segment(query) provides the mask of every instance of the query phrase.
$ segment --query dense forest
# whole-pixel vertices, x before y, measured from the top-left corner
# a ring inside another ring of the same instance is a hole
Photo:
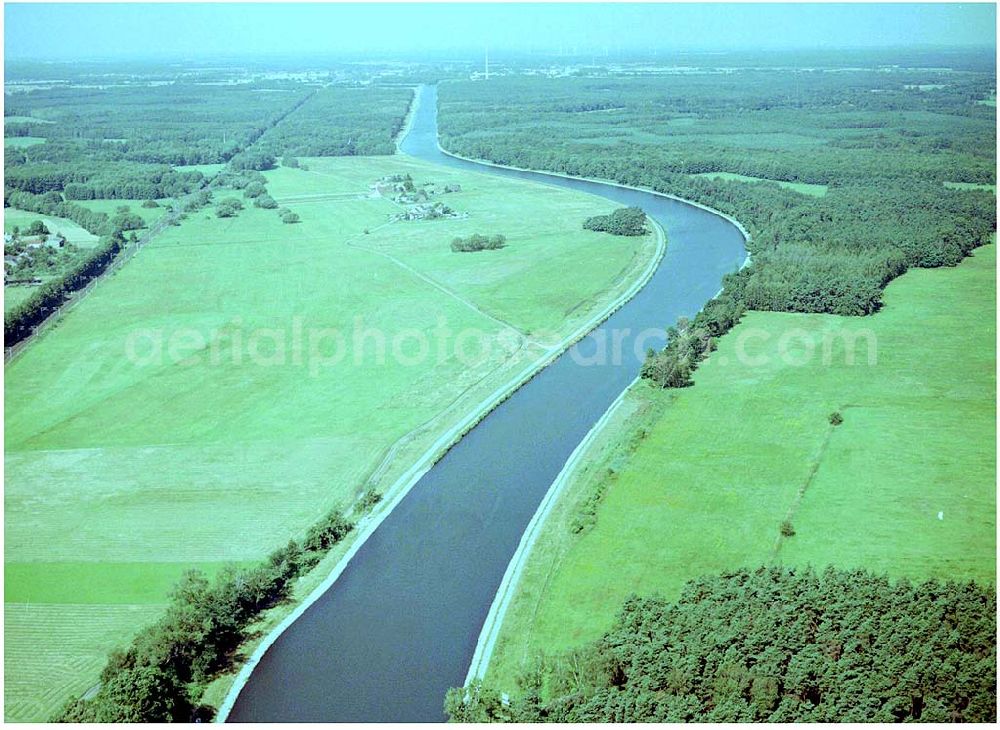
[[[204,175],[183,165],[232,163],[235,169],[266,169],[260,158],[274,159],[284,155],[372,155],[393,153],[413,92],[405,88],[340,88],[272,81],[266,84],[197,84],[176,82],[157,85],[118,85],[106,87],[59,86],[5,94],[5,136],[43,138],[45,143],[5,149],[5,188],[38,194],[57,190],[70,200],[118,198],[135,199],[178,197],[199,187]]]
[[[782,71],[746,70],[723,73],[688,73],[656,78],[500,78],[487,84],[475,82],[443,83],[439,91],[442,146],[457,153],[504,164],[612,180],[666,192],[707,204],[737,218],[749,229],[754,263],[744,274],[740,303],[751,309],[862,315],[878,309],[883,285],[912,266],[954,265],[995,230],[994,196],[987,190],[955,190],[944,183],[993,183],[995,178],[995,107],[980,104],[995,88],[994,74],[914,71]],[[787,187],[787,182],[827,186],[826,195],[815,197]],[[727,173],[764,178],[761,182],[703,178],[703,173]]]
[[[971,583],[896,582],[861,571],[826,570],[820,576],[810,570],[763,568],[690,581],[675,604],[656,598],[629,597],[613,627],[597,642],[560,655],[540,658],[521,679],[522,693],[512,700],[483,685],[449,691],[445,709],[453,721],[486,722],[900,722],[990,722],[996,719],[996,590]]]
[[[414,93],[408,88],[381,88],[372,86],[363,88],[323,88],[314,95],[293,115],[288,116],[262,137],[260,147],[276,155],[319,156],[387,155],[395,153],[395,139],[402,128]]]
[[[177,81],[172,83],[111,85],[99,88],[80,85],[36,89],[21,93],[5,93],[5,136],[43,137],[50,143],[90,143],[84,148],[113,155],[133,162],[178,165],[223,163],[252,142],[298,102],[302,102],[313,89],[301,85],[270,82],[266,84],[200,83]]]

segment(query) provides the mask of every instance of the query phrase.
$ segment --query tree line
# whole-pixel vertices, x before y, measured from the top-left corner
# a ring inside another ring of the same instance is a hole
[[[23,210],[71,220],[90,233],[98,236],[111,234],[112,230],[110,217],[105,213],[91,210],[77,203],[64,199],[60,192],[52,191],[42,195],[9,190],[5,191],[4,208],[13,207]]]
[[[82,157],[72,162],[63,161],[58,157],[52,161],[37,154],[28,161],[5,169],[5,188],[36,194],[59,190],[69,200],[118,199],[148,199],[178,197],[198,187],[205,178],[201,172],[193,170],[177,171],[165,165],[145,165],[122,161]],[[35,145],[41,152],[47,145]]]
[[[506,701],[498,688],[480,684],[449,690],[444,708],[453,722],[989,722],[996,718],[996,591],[972,582],[896,582],[864,571],[829,568],[819,574],[810,569],[764,567],[704,577],[688,582],[676,601],[634,596],[626,600],[613,627],[596,642],[530,662],[519,679],[520,694]]]

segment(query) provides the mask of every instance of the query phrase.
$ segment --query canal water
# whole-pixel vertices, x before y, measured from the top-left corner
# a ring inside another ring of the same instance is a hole
[[[607,332],[627,330],[621,362],[581,366],[595,354],[597,338],[586,338],[576,345],[577,358],[567,351],[512,395],[459,441],[420,480],[363,545],[331,588],[280,636],[258,663],[229,715],[229,721],[380,722],[442,721],[445,690],[463,683],[491,602],[522,534],[545,493],[578,443],[639,372],[642,356],[632,351],[635,337],[648,328],[663,328],[682,316],[692,316],[720,290],[722,276],[739,268],[745,257],[743,236],[733,224],[713,213],[681,201],[606,184],[485,166],[444,155],[437,146],[437,88],[421,88],[411,127],[401,145],[402,152],[439,165],[509,178],[531,180],[603,196],[623,205],[639,206],[662,225],[668,236],[667,252],[650,281],[598,329]],[[645,344],[660,348],[663,335]]]

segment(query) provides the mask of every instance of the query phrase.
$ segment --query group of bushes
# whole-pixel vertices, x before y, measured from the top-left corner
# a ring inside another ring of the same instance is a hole
[[[354,527],[336,509],[310,528],[303,542],[293,540],[253,567],[224,569],[212,582],[198,571],[188,571],[173,591],[167,611],[161,619],[138,634],[126,650],[113,652],[102,672],[98,692],[90,699],[70,699],[55,718],[59,722],[161,722],[209,719],[213,710],[199,705],[204,686],[221,672],[232,666],[237,648],[247,637],[247,628],[262,612],[286,598],[295,579],[315,566],[329,549],[344,538]]]
[[[234,197],[229,197],[221,200],[216,204],[215,210],[217,217],[221,218],[234,217],[244,207],[241,201]]]
[[[252,167],[231,165],[229,168],[218,174],[214,179],[212,184],[214,188],[227,187],[242,191],[244,199],[251,201],[254,207],[267,210],[276,210],[283,223],[292,224],[299,222],[299,216],[286,208],[279,208],[278,204],[267,192],[266,185],[267,181],[260,171]],[[244,206],[238,198],[230,197],[222,200],[216,205],[216,215],[221,218],[236,216]],[[247,159],[265,159],[267,167],[273,166],[274,160],[273,156],[259,154],[255,151],[246,152]]]
[[[626,207],[618,209],[611,214],[587,218],[583,225],[585,229],[609,233],[622,236],[635,236],[644,235],[647,231],[645,224],[646,216],[640,207]]]
[[[474,252],[488,250],[496,250],[502,248],[506,245],[506,239],[504,235],[500,234],[495,234],[491,236],[487,236],[479,234],[474,234],[466,238],[458,237],[454,238],[450,245],[453,252]]]
[[[453,721],[546,722],[990,722],[996,719],[996,590],[973,583],[893,581],[861,571],[761,568],[696,579],[686,584],[677,602],[631,596],[625,603],[614,627],[594,644],[534,661],[520,679],[520,695],[507,701],[498,690],[480,685],[448,691],[445,709]]]
[[[701,360],[714,350],[716,338],[726,333],[739,321],[746,309],[742,296],[747,277],[744,270],[724,277],[724,288],[721,294],[710,302],[691,320],[679,318],[676,325],[667,329],[667,345],[662,351],[648,350],[640,372],[640,376],[664,388],[685,387],[692,384],[692,375]]]

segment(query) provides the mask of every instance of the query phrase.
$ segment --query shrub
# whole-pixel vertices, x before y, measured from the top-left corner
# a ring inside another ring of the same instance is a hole
[[[837,426],[843,423],[843,417],[839,411],[835,411],[829,415],[829,423],[834,426]]]
[[[353,529],[353,525],[344,518],[339,510],[333,510],[320,521],[309,528],[303,546],[306,551],[324,551],[340,540]]]
[[[249,198],[258,198],[266,194],[266,189],[264,184],[255,181],[250,183],[243,188],[244,197]]]
[[[145,226],[145,221],[137,214],[131,213],[127,206],[122,206],[118,211],[111,221],[112,226],[117,230],[126,231],[141,229]]]
[[[783,537],[790,537],[795,536],[796,532],[793,525],[790,520],[785,520],[781,523],[780,532]]]
[[[141,207],[151,209],[160,207],[160,204],[155,200],[151,199],[147,199],[142,202]]]
[[[358,503],[358,509],[363,512],[366,512],[370,510],[382,500],[382,494],[377,491],[373,488],[369,488],[362,496]]]
[[[22,232],[24,236],[41,236],[49,234],[49,230],[41,220],[36,220],[31,223],[27,229]]]
[[[496,250],[502,248],[506,245],[506,239],[504,235],[500,234],[495,234],[491,236],[485,236],[477,233],[465,238],[456,237],[451,244],[452,251],[457,252],[473,252],[487,250]]]
[[[615,235],[628,236],[638,236],[646,233],[645,222],[646,216],[640,207],[627,207],[618,209],[609,215],[595,216],[587,219],[583,225],[585,229],[610,233]]]
[[[289,211],[281,215],[281,219],[284,224],[292,224],[299,223],[300,219],[299,215],[293,212]]]
[[[254,199],[254,206],[263,209],[275,209],[278,207],[276,202],[270,195],[264,194]]]
[[[216,214],[218,218],[235,217],[239,211],[243,209],[243,203],[236,198],[231,197],[221,200],[216,207]]]

